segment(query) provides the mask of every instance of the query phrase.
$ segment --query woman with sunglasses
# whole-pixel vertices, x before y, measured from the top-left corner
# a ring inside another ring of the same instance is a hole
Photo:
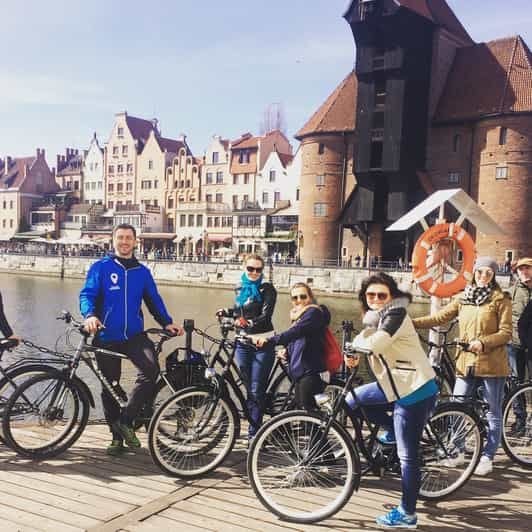
[[[510,297],[503,293],[495,278],[498,267],[496,261],[489,257],[478,257],[474,265],[473,281],[465,289],[463,293],[453,299],[449,304],[434,315],[414,319],[414,327],[419,328],[428,328],[444,324],[458,316],[458,321],[460,341],[469,343],[466,351],[458,347],[456,358],[456,370],[457,376],[453,393],[459,401],[473,394],[475,387],[481,384],[488,407],[487,419],[489,428],[487,442],[474,474],[482,476],[489,474],[492,470],[492,462],[501,440],[502,432],[502,408],[505,381],[510,372],[506,347],[512,336],[512,306]],[[456,458],[460,462],[464,459],[462,455]]]
[[[275,289],[271,283],[265,281],[263,276],[264,260],[260,255],[255,254],[246,256],[240,284],[236,288],[236,299],[234,307],[229,309],[220,309],[216,315],[233,317],[237,326],[244,329],[246,333],[255,335],[269,333],[273,334],[272,316],[275,308],[277,294]],[[252,439],[262,423],[264,397],[267,380],[275,360],[273,346],[269,345],[259,349],[249,345],[245,345],[238,343],[235,357],[245,383],[247,391],[247,405],[252,422],[248,429],[248,438]]]
[[[421,473],[418,452],[419,443],[423,429],[434,406],[438,389],[435,379],[435,374],[428,360],[406,309],[411,300],[411,294],[400,291],[395,280],[387,274],[377,273],[367,278],[362,282],[359,298],[364,313],[363,318],[364,329],[353,341],[353,346],[372,351],[367,360],[377,381],[358,387],[346,397],[347,404],[353,409],[363,406],[368,419],[387,430],[379,439],[384,444],[396,444],[401,466],[402,497],[400,505],[376,520],[378,525],[388,528],[417,528],[416,505],[421,483]],[[346,357],[346,365],[353,367],[359,362],[351,357]]]
[[[315,409],[314,395],[324,392],[326,382],[322,379],[329,380],[329,375],[326,369],[323,355],[325,331],[330,321],[330,313],[325,306],[317,304],[310,287],[304,283],[296,283],[290,291],[292,306],[290,311],[291,327],[285,331],[270,338],[258,338],[255,343],[261,348],[267,345],[273,346],[280,345],[287,349],[278,351],[278,356],[284,359],[288,358],[290,376],[295,382],[295,399],[299,408],[310,410]]]

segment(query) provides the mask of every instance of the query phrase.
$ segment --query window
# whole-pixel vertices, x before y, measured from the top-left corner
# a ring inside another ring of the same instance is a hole
[[[112,151],[113,155],[118,155],[119,153],[119,147],[117,146],[113,146]]]
[[[108,172],[109,174],[113,174],[114,172],[114,165],[109,165],[108,168]]]
[[[153,164],[153,160],[149,160],[148,163],[148,169],[151,170],[152,170],[154,166]]]
[[[316,178],[316,185],[319,186],[324,186],[325,184],[325,175],[317,175]]]
[[[170,197],[169,199],[168,197],[168,208],[171,209],[174,207],[174,198]]]
[[[274,194],[274,202],[276,202],[280,201],[281,198],[280,191],[275,191]]]
[[[124,168],[122,164],[118,164],[120,165],[117,165],[117,173],[122,174],[123,172],[123,168]]]
[[[206,194],[206,202],[208,203],[212,203],[212,194]]]
[[[128,154],[128,147],[127,145],[123,145],[122,148],[122,155],[125,156]]]
[[[236,208],[238,204],[238,195],[233,195],[232,198],[232,202],[233,208]]]
[[[223,201],[223,194],[219,193],[217,193],[215,197],[216,199],[216,203],[222,203]]]
[[[239,182],[238,175],[239,174],[235,174],[234,176],[233,174],[233,185],[238,185],[238,180]]]
[[[378,169],[382,168],[383,144],[383,142],[379,140],[374,140],[371,142],[370,157],[370,169]]]
[[[505,127],[501,127],[499,133],[499,145],[505,145],[507,142],[507,128]]]
[[[232,226],[233,221],[233,217],[232,216],[228,216],[230,217],[227,217],[227,226]]]
[[[262,203],[266,205],[269,201],[269,196],[268,192],[264,191],[262,195]]]
[[[240,150],[239,153],[239,163],[242,164],[249,163],[250,161],[250,154],[249,150]]]
[[[10,228],[13,228],[13,219],[10,219]]]
[[[216,183],[219,184],[223,184],[223,171],[218,171],[216,174]]]
[[[158,205],[158,199],[154,199],[153,202],[153,206],[157,207]]]
[[[323,155],[325,151],[325,147],[324,143],[319,143],[318,148],[318,153],[319,155]]]
[[[108,192],[113,192],[114,190],[114,185],[113,183],[109,183],[108,186]]]
[[[214,226],[216,227],[220,227],[220,217],[215,217],[214,220]]]
[[[249,184],[249,174],[247,173],[245,174],[244,175],[244,184]]]
[[[207,227],[212,227],[212,217],[208,217],[207,220]]]
[[[219,152],[212,152],[212,164],[217,164],[219,161]]]
[[[10,200],[10,209],[13,209],[14,208],[14,204],[13,200]]]
[[[193,227],[194,226],[195,216],[194,214],[189,214],[188,217],[188,225],[189,227]]]
[[[271,182],[275,182],[276,176],[276,171],[274,170],[270,170],[269,175],[269,181]]]
[[[456,172],[450,172],[448,175],[448,183],[451,184],[458,184],[460,181],[460,173]]]
[[[460,151],[460,147],[461,137],[459,134],[455,134],[453,138],[453,151],[454,153],[458,153]]]
[[[206,184],[212,184],[213,182],[213,176],[212,172],[207,172],[206,175]]]
[[[127,171],[128,173],[132,173],[133,171],[133,165],[132,163],[128,163],[127,166]]]
[[[185,183],[184,180],[181,180],[180,183],[180,188],[184,188]]]
[[[192,180],[188,179],[186,181],[186,188],[191,188],[191,181]]]
[[[300,189],[298,189],[300,188],[296,189],[296,201],[299,201],[300,199]]]
[[[91,190],[96,190],[96,182],[92,182],[91,185]]]
[[[103,182],[101,181],[99,182],[98,183],[98,190],[101,190],[103,187]]]
[[[174,232],[174,222],[173,218],[168,218],[167,221],[167,228],[168,232]]]
[[[507,179],[508,177],[508,167],[506,166],[502,166],[504,167],[496,167],[496,179]]]
[[[123,137],[124,135],[124,128],[122,127],[118,127],[117,129],[117,133],[118,137]]]
[[[123,190],[123,185],[122,183],[118,183],[117,186],[117,192],[122,192]]]
[[[313,215],[316,217],[325,217],[327,214],[327,204],[325,203],[314,203],[313,210]]]
[[[109,201],[108,203],[108,207],[109,209],[113,209],[114,205],[114,202],[113,201]]]
[[[158,180],[154,180],[153,183],[153,188],[158,188]]]
[[[85,190],[88,191],[90,190],[90,185],[92,185],[88,182],[86,182],[85,185]]]
[[[512,262],[514,260],[515,252],[514,250],[505,250],[505,253],[506,261],[510,260],[508,261]]]
[[[202,214],[198,214],[196,217],[196,225],[199,227],[203,226],[203,216]]]
[[[185,227],[186,225],[186,216],[185,214],[181,214],[180,217],[180,225],[181,227]]]
[[[249,202],[249,196],[250,195],[246,194],[244,195],[243,196],[243,203],[246,204]]]
[[[373,70],[380,70],[384,69],[385,65],[385,50],[381,48],[376,48],[373,55],[372,62]]]
[[[127,191],[131,192],[133,189],[133,184],[130,182],[129,181],[126,185],[126,191]]]
[[[380,109],[384,108],[386,100],[386,84],[385,80],[377,80],[375,83],[375,97],[374,95],[375,103],[375,108]]]

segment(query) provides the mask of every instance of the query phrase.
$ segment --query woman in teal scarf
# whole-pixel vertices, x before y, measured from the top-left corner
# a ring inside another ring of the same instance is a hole
[[[221,309],[217,314],[234,317],[236,324],[250,334],[259,334],[263,335],[273,334],[272,316],[274,311],[276,300],[276,291],[271,283],[264,281],[263,273],[264,267],[264,259],[258,255],[248,255],[244,262],[244,270],[241,277],[241,282],[236,289],[237,294],[234,308],[228,309]],[[236,361],[242,374],[247,390],[247,405],[251,420],[248,431],[248,438],[252,439],[262,423],[264,397],[267,380],[274,363],[274,353],[273,346],[267,344],[262,348],[258,349],[253,346],[238,344],[236,352]]]

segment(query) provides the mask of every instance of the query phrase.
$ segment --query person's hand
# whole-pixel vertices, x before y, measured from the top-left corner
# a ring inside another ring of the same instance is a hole
[[[222,308],[221,308],[216,311],[215,316],[219,319],[225,316],[226,316],[226,309]]]
[[[84,321],[84,329],[90,334],[95,334],[99,329],[103,328],[103,324],[100,321],[96,316],[91,316]]]
[[[17,343],[17,345],[20,344],[21,340],[20,336],[12,335],[8,337],[8,339],[13,340],[15,340]]]
[[[256,347],[261,348],[268,342],[268,339],[264,337],[259,337],[255,339],[255,343]]]
[[[468,350],[477,354],[481,353],[483,350],[483,343],[478,340],[474,340],[468,345]]]
[[[184,329],[181,327],[173,323],[172,323],[165,326],[165,330],[166,330],[171,333],[178,336],[182,336],[184,333]]]
[[[357,367],[359,364],[360,360],[359,356],[355,355],[356,356],[344,356],[344,361],[347,367],[351,369]]]
[[[235,322],[234,322],[237,327],[244,328],[248,326],[249,325],[248,321],[244,318],[242,317],[240,317],[235,319]]]
[[[286,362],[287,360],[287,350],[286,348],[281,346],[275,350],[276,357],[282,361]]]

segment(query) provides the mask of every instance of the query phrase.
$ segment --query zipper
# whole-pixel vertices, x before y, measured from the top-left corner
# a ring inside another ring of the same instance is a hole
[[[391,371],[388,364],[384,358],[380,353],[378,356],[384,366],[388,376],[392,389],[392,390],[396,396],[397,400],[401,399],[399,394],[392,376]]]
[[[414,372],[417,370],[414,368],[409,368],[396,366],[395,369],[403,371],[409,371]]]

